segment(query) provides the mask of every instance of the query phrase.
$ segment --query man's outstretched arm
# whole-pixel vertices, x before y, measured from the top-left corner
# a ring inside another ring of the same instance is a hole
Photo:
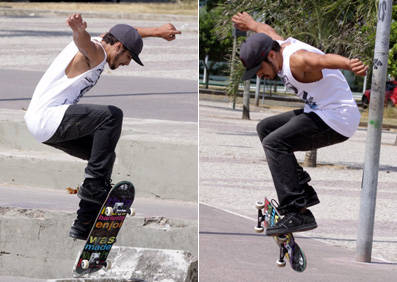
[[[174,40],[176,34],[181,34],[182,32],[176,29],[174,25],[173,25],[169,23],[158,27],[138,27],[136,28],[138,32],[141,36],[142,38],[147,37],[159,37],[164,39],[168,41]]]
[[[258,33],[264,33],[271,37],[274,40],[284,40],[282,36],[281,36],[270,26],[264,23],[256,22],[248,13],[244,12],[242,13],[238,13],[232,17],[232,20],[236,28],[237,28],[244,31],[252,31]]]
[[[335,54],[321,54],[310,52],[305,50],[301,50],[294,53],[291,57],[291,64],[295,64],[301,71],[306,72],[320,71],[323,69],[343,69],[351,71],[360,76],[365,76],[368,68],[361,60],[357,59],[351,59]]]
[[[104,59],[104,54],[102,48],[96,44],[91,41],[91,37],[86,30],[87,24],[82,18],[80,14],[74,14],[67,18],[67,23],[73,31],[73,39],[80,52],[89,60],[90,64],[96,64]]]

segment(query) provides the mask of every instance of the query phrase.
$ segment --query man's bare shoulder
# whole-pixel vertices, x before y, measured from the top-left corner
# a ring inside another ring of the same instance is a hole
[[[95,40],[92,40],[92,48],[89,49],[89,54],[83,54],[89,61],[90,66],[91,68],[96,66],[100,64],[105,58],[105,51],[100,42]]]
[[[290,63],[291,67],[298,68],[299,68],[305,65],[306,57],[311,55],[307,53],[312,53],[305,50],[297,50],[297,51],[290,55]]]

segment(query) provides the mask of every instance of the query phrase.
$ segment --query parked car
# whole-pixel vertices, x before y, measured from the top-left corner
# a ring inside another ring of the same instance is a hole
[[[394,106],[397,104],[397,81],[393,80],[394,81],[390,81],[386,82],[385,95],[385,105]],[[370,91],[369,89],[364,92],[364,93],[362,97],[362,105],[365,109],[369,104],[370,98]]]

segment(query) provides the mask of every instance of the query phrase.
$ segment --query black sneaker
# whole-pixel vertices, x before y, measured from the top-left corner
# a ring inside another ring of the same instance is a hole
[[[86,240],[87,240],[89,234],[91,230],[92,226],[95,221],[95,219],[90,221],[84,222],[79,221],[81,220],[76,219],[71,227],[69,234],[69,236],[73,238],[73,239]]]
[[[111,188],[110,181],[106,179],[100,178],[86,178],[83,183],[80,187],[77,194],[80,199],[98,204],[102,204]]]
[[[266,235],[270,236],[279,235],[295,232],[299,232],[311,230],[316,228],[317,226],[315,219],[311,211],[306,209],[305,211],[301,212],[295,212],[286,214],[280,221],[273,226],[266,229]]]

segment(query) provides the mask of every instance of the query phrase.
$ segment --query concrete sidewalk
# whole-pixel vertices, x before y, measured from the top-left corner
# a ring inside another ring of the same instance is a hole
[[[255,221],[256,213],[255,202],[266,197],[277,198],[263,150],[256,133],[256,124],[263,118],[293,109],[281,108],[256,109],[251,111],[251,120],[241,120],[241,109],[233,111],[228,101],[218,101],[200,100],[200,203],[223,210],[227,210]],[[343,247],[349,250],[347,259],[354,261],[356,242],[362,173],[366,136],[366,128],[360,128],[353,137],[346,142],[318,150],[318,168],[306,168],[312,178],[311,184],[318,193],[321,203],[311,209],[315,216],[319,227],[313,231],[305,232],[306,236],[335,247]],[[385,263],[386,268],[396,271],[393,263],[397,263],[397,218],[395,214],[397,207],[397,157],[394,143],[397,135],[395,131],[382,131],[382,142],[373,248],[372,256],[374,261]],[[200,229],[211,217],[203,218],[200,209]],[[297,152],[296,157],[300,163],[304,160],[305,152]],[[202,262],[205,257],[200,251],[201,271],[206,271]],[[234,259],[231,252],[225,262],[232,263]],[[244,232],[251,235],[254,231],[252,225]],[[238,223],[230,222],[231,228],[240,228]],[[217,230],[215,224],[210,232],[222,232],[221,228]],[[270,255],[264,259],[273,261],[274,256]],[[325,271],[326,264],[323,264],[320,270]],[[259,276],[254,281],[258,281],[264,276]],[[205,243],[201,242],[200,247],[205,247]]]

